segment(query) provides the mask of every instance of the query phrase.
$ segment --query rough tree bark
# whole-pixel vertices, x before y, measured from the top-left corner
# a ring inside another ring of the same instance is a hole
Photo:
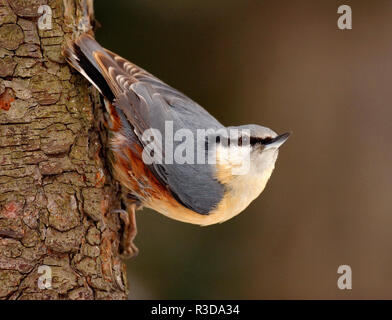
[[[92,10],[92,0],[0,0],[0,299],[125,299],[127,295],[125,267],[118,254],[120,223],[118,216],[109,212],[119,206],[119,194],[117,185],[111,180],[105,161],[105,136],[99,128],[102,110],[96,91],[66,64],[61,54],[61,49],[65,41],[91,28]],[[38,10],[41,5],[49,5],[52,10],[52,30],[38,29]],[[45,288],[38,285],[43,265],[51,267],[52,279],[51,288]]]

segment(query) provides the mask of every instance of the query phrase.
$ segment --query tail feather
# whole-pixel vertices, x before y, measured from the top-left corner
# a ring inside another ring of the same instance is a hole
[[[68,44],[68,46],[64,49],[63,54],[68,62],[77,70],[92,84],[96,87],[101,94],[111,102],[114,100],[114,95],[103,75],[101,71],[98,63],[95,57],[96,53],[104,54],[108,56],[108,58],[112,59],[98,43],[93,38],[86,34],[83,34],[75,41]]]

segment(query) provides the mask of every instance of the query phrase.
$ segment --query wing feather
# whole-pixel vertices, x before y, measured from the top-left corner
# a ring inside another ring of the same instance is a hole
[[[162,146],[165,146],[165,135],[166,123],[170,122],[173,126],[173,133],[180,129],[189,129],[195,138],[197,137],[197,129],[219,129],[224,127],[217,120],[198,104],[180,92],[161,81],[157,78],[141,68],[112,52],[103,48],[91,37],[83,34],[76,42],[88,60],[93,60],[92,64],[102,75],[114,96],[112,103],[121,115],[132,127],[141,144],[146,145],[142,138],[144,131],[151,128],[156,129],[162,134]],[[150,168],[159,181],[168,188],[176,199],[186,207],[201,214],[207,214],[215,208],[224,194],[224,187],[215,178],[214,166],[207,164],[188,164],[166,163],[158,164],[154,163]],[[173,142],[173,151],[182,142]],[[198,151],[196,142],[194,152]]]

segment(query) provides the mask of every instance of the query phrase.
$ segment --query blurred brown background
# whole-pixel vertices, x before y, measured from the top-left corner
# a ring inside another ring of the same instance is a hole
[[[97,31],[97,38],[103,45],[136,63],[196,100],[226,125],[256,123],[271,127],[278,132],[291,130],[295,133],[282,148],[276,169],[265,191],[244,213],[224,224],[204,228],[173,221],[146,209],[138,214],[139,233],[136,242],[141,251],[137,258],[129,262],[128,272],[131,286],[131,298],[185,299],[356,298],[392,298],[392,106],[392,0],[369,1],[297,0],[293,1],[201,0],[118,0],[113,1],[95,1],[96,15],[103,27]],[[337,267],[343,264],[351,265],[353,272],[353,290],[343,292],[337,288]],[[353,11],[353,29],[342,31],[337,28],[337,7],[343,4],[349,4]]]

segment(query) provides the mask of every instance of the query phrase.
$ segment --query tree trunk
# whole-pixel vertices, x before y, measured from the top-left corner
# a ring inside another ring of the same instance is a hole
[[[65,41],[91,29],[93,21],[92,0],[0,0],[0,299],[125,299],[127,295],[127,285],[125,267],[118,254],[120,222],[117,214],[110,214],[111,210],[119,208],[119,188],[111,179],[105,160],[106,134],[101,130],[102,108],[99,97],[87,82],[67,65],[60,52]],[[47,29],[51,21],[51,28]]]

